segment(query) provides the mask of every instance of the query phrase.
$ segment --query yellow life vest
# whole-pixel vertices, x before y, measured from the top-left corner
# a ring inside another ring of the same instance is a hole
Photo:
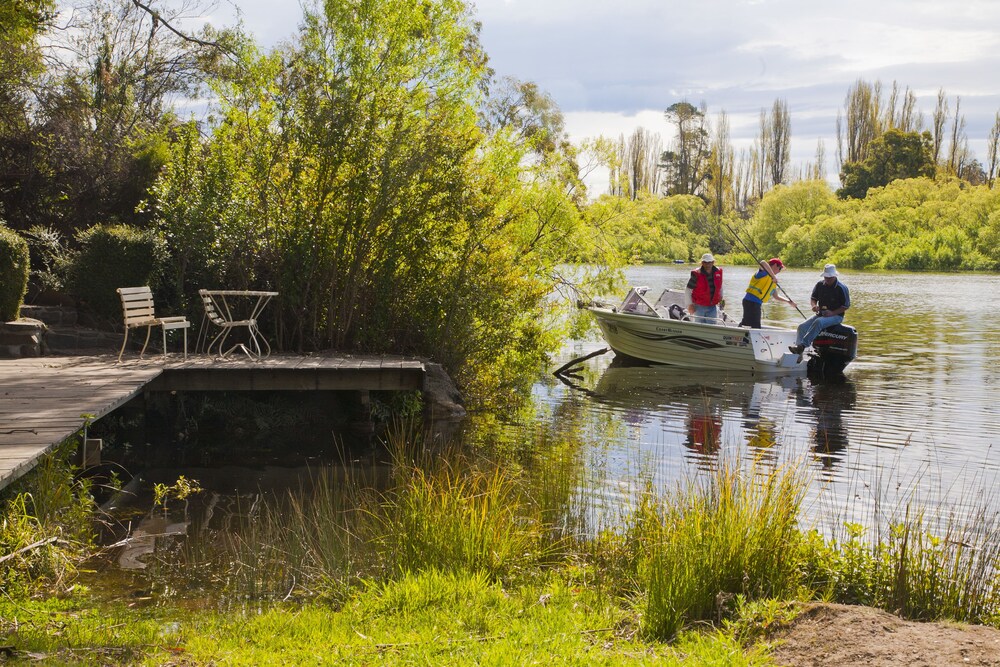
[[[763,276],[758,278],[755,273],[751,279],[747,289],[746,293],[756,297],[761,300],[762,303],[766,303],[769,299],[773,291],[774,281],[770,274],[765,271]]]

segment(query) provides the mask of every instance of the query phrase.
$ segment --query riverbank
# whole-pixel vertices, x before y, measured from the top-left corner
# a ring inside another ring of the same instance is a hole
[[[0,564],[6,596],[0,599],[0,642],[8,659],[63,664],[530,664],[821,664],[890,664],[950,663],[956,652],[988,665],[1000,630],[943,623],[914,625],[870,608],[880,606],[912,619],[956,619],[995,625],[1000,615],[990,522],[934,536],[917,512],[888,530],[883,541],[866,541],[863,528],[851,525],[841,538],[825,538],[798,525],[803,480],[795,469],[718,467],[708,478],[668,493],[646,493],[638,507],[621,506],[616,526],[594,532],[572,508],[573,470],[549,466],[543,479],[526,476],[513,464],[443,452],[424,456],[403,449],[396,452],[389,487],[378,492],[347,479],[348,492],[319,480],[307,496],[257,501],[243,515],[251,528],[237,535],[197,523],[198,532],[212,532],[211,548],[195,548],[164,534],[160,549],[145,558],[148,569],[116,574],[107,567],[114,549],[68,549],[64,538],[21,551],[10,538],[36,544],[41,536],[81,534],[86,488],[54,498],[47,491],[68,486],[57,464],[41,468],[33,489],[5,498],[3,552],[14,555]],[[187,498],[198,486],[186,483],[184,496],[172,494],[169,511],[188,514]],[[866,606],[816,605],[816,601],[854,602]],[[169,519],[166,501],[149,510]]]

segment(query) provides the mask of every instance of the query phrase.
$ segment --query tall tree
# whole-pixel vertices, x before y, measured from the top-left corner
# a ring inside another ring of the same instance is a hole
[[[790,154],[791,125],[787,102],[781,99],[776,99],[769,114],[761,111],[761,142],[762,154],[765,164],[770,187],[786,183]]]
[[[826,168],[826,156],[824,140],[820,137],[817,141],[815,157],[815,164],[812,176],[812,180],[821,180],[825,181],[827,173]]]
[[[845,100],[845,111],[843,124],[838,123],[838,145],[841,149],[837,161],[842,165],[848,162],[859,162],[867,156],[868,146],[883,130],[880,119],[880,103],[881,86],[879,82],[871,84],[859,79],[849,90]]]
[[[724,109],[719,115],[713,136],[708,166],[709,199],[713,215],[718,218],[736,207],[734,192],[734,155],[731,143],[728,117]]]
[[[961,172],[964,166],[969,160],[969,155],[967,137],[965,132],[966,122],[964,117],[961,113],[961,97],[956,95],[955,102],[955,112],[952,124],[948,160],[947,167],[950,172],[957,175]]]
[[[940,88],[937,95],[935,110],[932,115],[932,156],[935,163],[939,163],[944,140],[944,130],[949,114],[947,98],[944,89]]]
[[[668,149],[661,155],[661,167],[664,173],[663,185],[667,194],[701,194],[706,177],[705,164],[710,153],[709,136],[707,125],[705,103],[699,108],[686,101],[681,101],[670,106],[664,113],[667,122],[674,126],[674,137]]]
[[[995,181],[1000,163],[1000,111],[995,113],[994,125],[991,129],[987,143],[986,183],[991,189],[995,186]]]
[[[627,139],[621,135],[618,144],[619,162],[621,171],[618,176],[623,188],[621,195],[634,200],[642,193],[655,194],[659,191],[660,183],[659,159],[662,151],[662,138],[657,134],[639,127]]]

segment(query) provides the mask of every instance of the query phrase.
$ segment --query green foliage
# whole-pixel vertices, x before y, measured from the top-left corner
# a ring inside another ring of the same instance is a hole
[[[921,512],[908,513],[905,517],[884,527],[883,539],[870,539],[865,528],[858,524],[846,524],[841,536],[825,540],[813,531],[802,543],[803,559],[807,583],[824,596],[840,602],[878,607],[911,619],[932,620],[947,618],[973,623],[992,623],[1000,614],[997,565],[1000,549],[996,543],[997,529],[996,520],[984,512],[964,517],[960,521],[950,518],[933,531]]]
[[[448,572],[483,572],[494,578],[508,576],[521,567],[537,561],[541,547],[541,526],[516,477],[501,468],[488,471],[457,472],[446,465],[427,472],[416,468],[402,471],[409,477],[398,490],[387,497],[379,510],[371,513],[374,534],[382,560],[393,570],[400,572],[436,569]]]
[[[691,261],[698,255],[709,249],[711,236],[717,233],[717,226],[711,218],[707,205],[697,196],[679,195],[663,198],[640,193],[634,200],[607,195],[590,204],[586,212],[588,226],[600,230],[600,241],[609,245],[610,254],[628,262],[669,263],[676,259]],[[593,246],[590,252],[582,253],[579,259],[583,261],[598,261],[600,248]]]
[[[95,508],[87,483],[76,481],[69,460],[77,445],[76,439],[71,439],[51,454],[46,455],[31,472],[0,493],[0,556],[14,555],[0,564],[0,588],[10,595],[25,596],[49,587],[59,590],[69,585],[93,543],[93,515]]]
[[[691,622],[719,620],[724,599],[740,595],[750,599],[793,596],[799,585],[796,546],[800,538],[797,522],[804,485],[791,472],[775,471],[758,474],[722,467],[702,484],[695,483],[665,498],[646,496],[627,522],[623,552],[619,546],[616,559],[618,574],[630,573],[639,581],[644,634],[668,640]]]
[[[5,226],[0,221],[0,322],[16,320],[19,316],[19,312],[26,292],[30,268],[29,263],[29,248],[27,242],[16,233]]]
[[[805,182],[779,187],[765,196],[750,228],[750,234],[762,254],[781,256],[790,266],[820,266],[829,261],[848,268],[953,271],[966,270],[995,270],[1000,267],[999,230],[1000,193],[983,186],[970,187],[955,179],[914,178],[894,181],[887,186],[869,189],[866,199],[837,201],[823,182]]]
[[[43,290],[47,289],[60,290],[64,287],[65,276],[71,256],[61,234],[56,230],[35,225],[22,233],[27,241],[31,257],[31,270],[29,278],[29,283],[33,289]]]
[[[122,225],[98,225],[78,234],[77,239],[80,246],[79,252],[73,257],[68,273],[69,279],[69,290],[98,315],[110,321],[121,321],[121,301],[115,290],[121,287],[149,285],[155,289],[159,283],[165,256],[165,245],[161,236],[153,231],[145,231]]]
[[[848,162],[844,164],[841,173],[841,180],[843,186],[837,193],[839,197],[863,199],[871,188],[884,186],[896,180],[923,177],[934,177],[936,169],[933,154],[933,140],[930,132],[905,132],[895,128],[889,130],[869,143],[867,155],[861,162]]]
[[[197,480],[189,480],[184,475],[180,475],[173,484],[155,483],[153,486],[153,492],[154,496],[153,503],[154,507],[160,506],[166,515],[168,508],[168,500],[173,499],[180,501],[185,501],[191,496],[204,491]]]
[[[749,235],[760,257],[767,256],[783,256],[787,254],[787,247],[781,240],[783,234],[795,225],[804,228],[812,227],[819,220],[834,213],[838,205],[837,199],[826,183],[821,181],[800,181],[787,186],[779,185],[765,195],[760,203],[753,221],[749,229]]]
[[[177,293],[189,293],[201,286],[268,287],[282,293],[268,314],[276,320],[274,340],[280,350],[332,348],[362,352],[420,353],[444,363],[474,397],[510,397],[557,339],[548,301],[559,264],[590,239],[576,205],[578,183],[572,150],[556,141],[560,125],[550,104],[534,99],[535,120],[518,115],[511,126],[481,128],[477,122],[488,72],[470,7],[459,0],[408,0],[388,5],[373,1],[330,0],[307,16],[301,32],[287,52],[263,56],[244,49],[240,79],[215,82],[221,106],[207,141],[191,126],[181,129],[149,204],[169,242]]]

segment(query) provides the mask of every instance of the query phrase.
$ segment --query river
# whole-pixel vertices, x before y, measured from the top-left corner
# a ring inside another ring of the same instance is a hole
[[[843,272],[841,279],[850,288],[852,304],[845,321],[859,331],[859,356],[838,381],[814,381],[804,377],[774,378],[685,371],[666,367],[619,367],[610,352],[585,362],[576,377],[563,382],[547,374],[533,387],[537,418],[551,428],[564,427],[593,434],[587,459],[603,480],[599,498],[631,493],[643,482],[665,489],[723,461],[745,463],[761,459],[802,468],[809,483],[804,512],[820,528],[904,511],[907,503],[940,517],[971,517],[976,509],[997,507],[993,492],[1000,466],[1000,344],[1000,319],[993,317],[989,304],[1000,289],[1000,277],[994,275]],[[690,266],[637,266],[626,273],[630,285],[647,285],[655,295],[664,287],[683,288]],[[783,287],[805,313],[819,270],[786,270],[779,276]],[[751,267],[724,267],[728,312],[740,319],[742,294],[751,273]],[[551,368],[605,346],[595,328],[589,338],[568,341]],[[792,327],[804,319],[792,307],[773,302],[764,307],[764,319]]]

